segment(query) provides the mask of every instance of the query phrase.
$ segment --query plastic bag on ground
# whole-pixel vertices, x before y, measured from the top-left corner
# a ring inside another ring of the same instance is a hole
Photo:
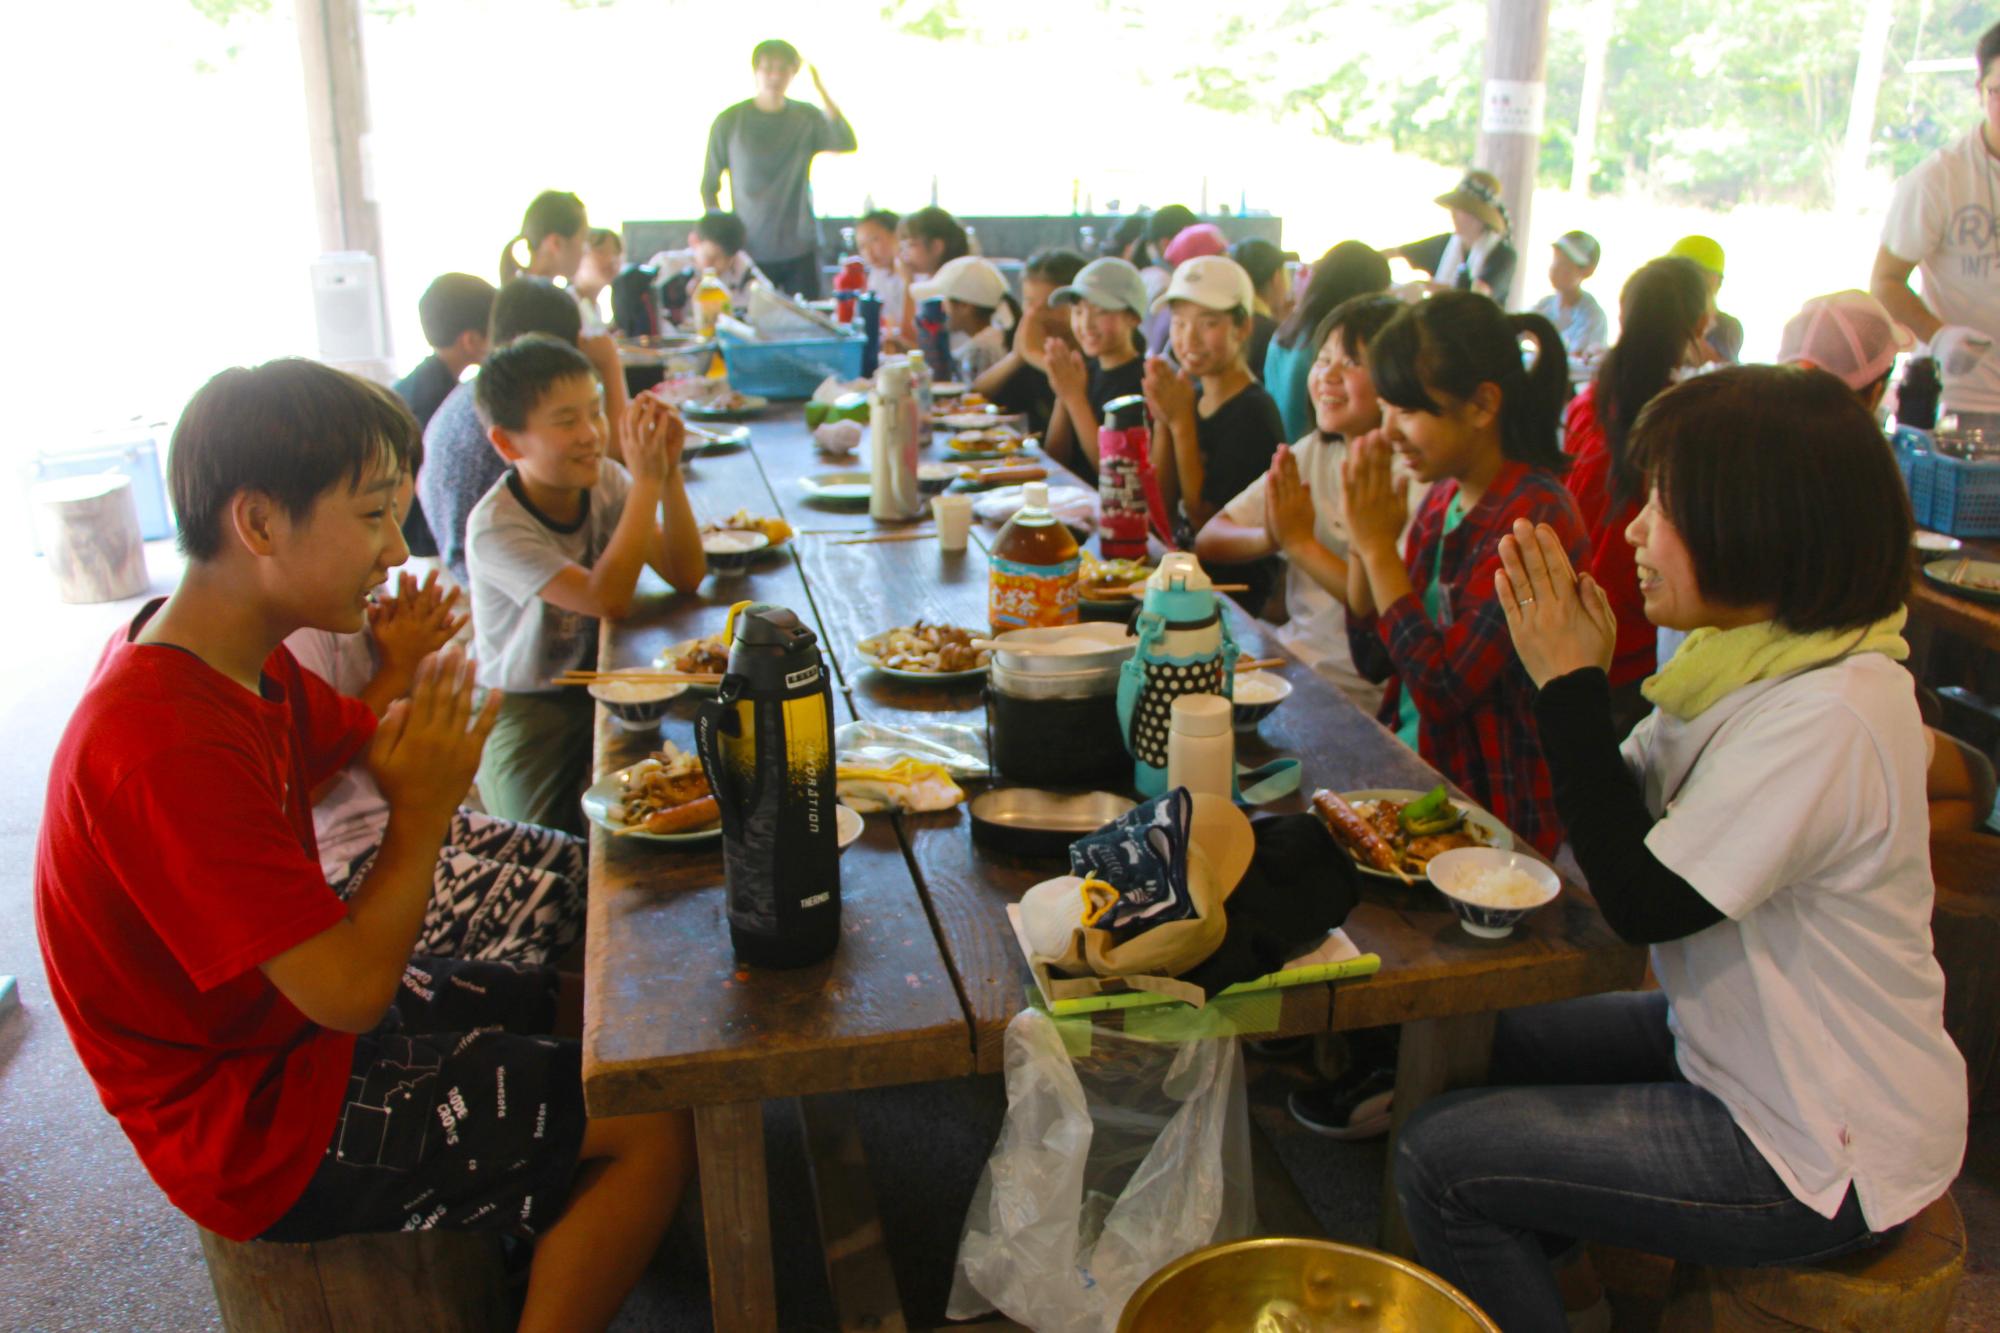
[[[1149,1042],[1093,1027],[1089,1051],[1072,1059],[1055,1019],[1031,1008],[1010,1021],[1005,1044],[1006,1120],[967,1213],[947,1315],[957,1320],[997,1310],[1040,1333],[1111,1333],[1127,1300],[1143,1281],[1173,1259],[1204,1246],[1252,1234],[1255,1225],[1245,1084],[1238,1042],[1207,1036],[1175,1044]]]

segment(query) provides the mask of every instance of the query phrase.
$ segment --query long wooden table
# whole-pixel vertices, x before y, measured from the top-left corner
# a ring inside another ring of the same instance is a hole
[[[1062,866],[994,854],[972,843],[962,810],[870,820],[842,863],[843,947],[826,963],[793,972],[738,969],[731,955],[723,907],[721,851],[713,845],[661,849],[593,833],[584,1040],[585,1093],[593,1115],[694,1107],[717,1328],[775,1327],[759,1101],[1001,1070],[1004,1028],[1033,986],[1004,915],[1005,906]],[[753,424],[753,449],[691,460],[689,489],[699,514],[781,513],[800,531],[788,556],[737,576],[712,576],[698,595],[668,595],[656,581],[631,619],[603,628],[604,665],[643,665],[668,644],[720,629],[729,604],[745,597],[789,606],[816,627],[841,692],[840,719],[981,721],[980,684],[915,684],[872,673],[855,656],[857,639],[920,618],[972,626],[986,622],[986,529],[964,554],[944,555],[933,540],[855,543],[880,529],[865,515],[804,505],[798,478],[826,469],[796,412]],[[1395,1123],[1437,1091],[1482,1080],[1498,1010],[1639,985],[1645,956],[1615,939],[1587,895],[1573,886],[1503,943],[1473,939],[1429,891],[1370,893],[1345,923],[1357,946],[1383,957],[1379,976],[1283,990],[1273,1033],[1291,1035],[1402,1023]],[[1280,751],[1303,757],[1311,789],[1435,785],[1437,774],[1307,668],[1286,666],[1294,695],[1239,745],[1247,758]],[[641,758],[653,739],[615,731],[600,710],[596,768],[603,773]],[[694,700],[680,700],[663,728],[668,739],[690,746]],[[1390,1192],[1385,1199],[1384,1243],[1408,1252]],[[1278,656],[1247,617],[1234,619],[1247,650]],[[1303,795],[1266,809],[1302,809]]]

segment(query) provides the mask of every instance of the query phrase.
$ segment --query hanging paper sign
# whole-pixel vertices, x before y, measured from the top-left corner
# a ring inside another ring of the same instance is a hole
[[[1546,85],[1541,82],[1486,80],[1484,90],[1481,130],[1490,134],[1520,134],[1539,137],[1543,131]]]

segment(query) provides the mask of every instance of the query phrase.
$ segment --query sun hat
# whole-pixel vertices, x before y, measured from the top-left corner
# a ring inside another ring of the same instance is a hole
[[[1122,258],[1107,257],[1094,260],[1084,266],[1072,283],[1053,292],[1049,299],[1052,306],[1084,301],[1106,310],[1128,310],[1141,316],[1147,314],[1148,302],[1144,280],[1136,267]]]
[[[1492,173],[1476,168],[1467,171],[1454,189],[1437,197],[1435,202],[1446,208],[1463,210],[1478,218],[1490,228],[1504,234],[1511,231],[1511,225],[1503,203],[1500,182]]]
[[[1229,248],[1228,238],[1214,223],[1198,223],[1182,229],[1162,250],[1162,257],[1169,265],[1178,266],[1198,257],[1225,254]]]
[[[1596,238],[1581,230],[1572,230],[1559,237],[1554,243],[1554,248],[1580,268],[1590,268],[1599,262],[1602,248]]]
[[[930,279],[911,284],[911,296],[919,300],[939,298],[958,300],[970,305],[991,309],[999,306],[1008,292],[1005,278],[991,262],[979,256],[961,256],[945,263]]]
[[[1253,309],[1255,296],[1249,275],[1240,265],[1222,255],[1204,255],[1187,261],[1175,268],[1169,286],[1152,305],[1157,310],[1175,300],[1188,300],[1209,309],[1224,311],[1240,309],[1247,312]]]
[[[1898,352],[1913,349],[1915,340],[1870,293],[1851,289],[1810,299],[1786,325],[1781,340],[1777,363],[1808,365],[1832,373],[1858,393],[1867,389],[1888,374]]]
[[[1724,275],[1724,251],[1722,246],[1712,238],[1702,235],[1688,235],[1675,242],[1668,252],[1668,256],[1691,260],[1705,270],[1719,277]]]

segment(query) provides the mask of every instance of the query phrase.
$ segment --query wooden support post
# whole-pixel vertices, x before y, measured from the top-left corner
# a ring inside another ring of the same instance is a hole
[[[726,1333],[774,1333],[777,1327],[768,1192],[761,1102],[751,1102],[695,1107],[694,1114],[714,1326]]]
[[[804,1130],[830,1287],[842,1333],[904,1333],[906,1325],[893,1269],[890,1263],[860,1135],[846,1094],[830,1093],[800,1098],[798,1104]]]
[[[1526,262],[1518,264],[1510,291],[1493,293],[1509,309],[1519,305],[1528,274],[1541,271],[1534,255],[1526,254],[1543,123],[1549,0],[1489,0],[1480,137],[1476,163],[1498,177],[1512,224],[1512,241]]]
[[[383,260],[378,212],[368,193],[363,147],[369,130],[365,65],[360,26],[360,0],[295,0],[295,20],[301,51],[311,168],[322,251],[362,251],[376,256],[378,286],[382,280]]]
[[[1443,1091],[1484,1083],[1491,1055],[1492,1038],[1497,1015],[1491,1011],[1406,1023],[1402,1027],[1385,1179],[1380,1248],[1403,1257],[1414,1257],[1414,1246],[1400,1211],[1395,1189],[1396,1150],[1403,1124],[1422,1103]]]
[[[1570,189],[1572,194],[1587,198],[1590,192],[1596,154],[1597,125],[1602,113],[1604,77],[1610,39],[1615,19],[1615,0],[1593,0],[1584,30],[1585,69],[1576,129],[1573,141],[1573,159]]]

